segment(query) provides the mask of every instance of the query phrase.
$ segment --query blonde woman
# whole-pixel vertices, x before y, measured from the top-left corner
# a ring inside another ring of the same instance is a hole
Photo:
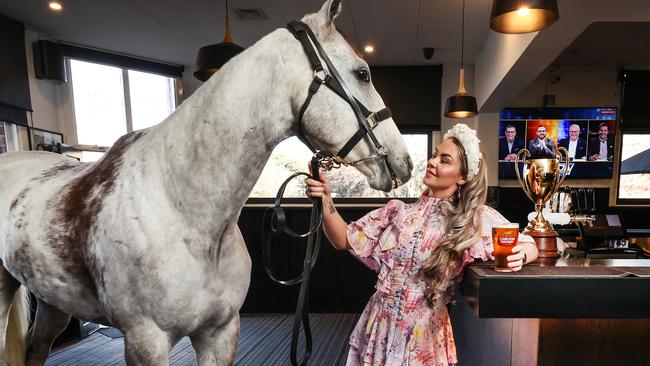
[[[452,365],[457,363],[455,345],[446,305],[458,282],[464,267],[475,259],[485,260],[493,259],[491,227],[508,221],[495,210],[485,205],[487,182],[486,170],[476,132],[463,124],[457,124],[444,135],[444,139],[427,163],[427,171],[423,180],[427,188],[419,200],[411,205],[393,199],[383,207],[348,225],[337,212],[332,201],[330,184],[324,176],[320,181],[307,179],[307,196],[323,198],[323,228],[331,243],[339,250],[347,250],[379,274],[376,288],[351,336],[347,365]],[[508,266],[517,271],[537,258],[538,252],[531,237],[520,234],[518,242],[508,260]]]

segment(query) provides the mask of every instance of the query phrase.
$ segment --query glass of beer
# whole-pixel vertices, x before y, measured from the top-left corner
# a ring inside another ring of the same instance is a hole
[[[492,228],[492,235],[495,259],[494,264],[494,270],[500,272],[510,272],[513,270],[508,265],[507,257],[512,254],[512,248],[517,244],[519,227],[519,223],[509,223],[505,224],[501,224],[497,225]]]

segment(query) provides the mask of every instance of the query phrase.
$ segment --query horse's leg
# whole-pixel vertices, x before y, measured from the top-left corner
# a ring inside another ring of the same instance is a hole
[[[226,323],[220,327],[208,329],[190,337],[193,346],[196,352],[197,362],[198,366],[214,366],[231,365],[234,359],[239,337],[240,327],[240,321],[239,314],[235,313],[233,317]]]
[[[123,329],[125,342],[125,356],[127,365],[132,366],[155,366],[168,365],[168,354],[171,346],[169,335],[152,322],[145,321],[134,327],[129,327]]]
[[[38,299],[37,311],[35,321],[27,351],[27,359],[26,366],[32,366],[43,365],[50,351],[53,342],[58,335],[65,329],[71,318],[71,316],[48,304],[42,300]]]
[[[24,360],[24,355],[13,355],[9,357],[5,352],[5,346],[7,346],[8,353],[12,353],[11,347],[15,346],[11,344],[6,345],[5,342],[10,340],[6,337],[12,336],[8,334],[9,329],[8,324],[9,312],[18,289],[19,289],[21,285],[0,263],[0,365],[5,365],[7,361],[9,363],[15,362],[22,363]],[[23,337],[22,333],[14,336],[15,337]]]

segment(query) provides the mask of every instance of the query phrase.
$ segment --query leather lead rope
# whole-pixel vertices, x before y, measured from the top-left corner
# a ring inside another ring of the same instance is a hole
[[[312,336],[309,319],[309,296],[311,272],[316,263],[320,249],[322,236],[322,199],[314,199],[311,212],[309,231],[303,234],[298,234],[286,225],[286,216],[281,206],[281,200],[287,185],[291,180],[299,176],[310,176],[303,172],[293,174],[283,182],[276,196],[273,208],[267,209],[264,214],[263,227],[263,259],[266,272],[272,280],[283,285],[292,285],[301,283],[293,324],[290,354],[291,364],[295,366],[306,366],[312,353]],[[284,280],[274,274],[271,268],[271,233],[266,233],[268,210],[273,212],[270,218],[269,227],[271,232],[282,232],[287,235],[296,238],[308,238],[302,273],[295,278]],[[311,161],[312,179],[319,180],[319,166],[322,155],[318,153],[313,156]],[[305,335],[305,352],[302,359],[298,361],[297,352],[301,325]]]

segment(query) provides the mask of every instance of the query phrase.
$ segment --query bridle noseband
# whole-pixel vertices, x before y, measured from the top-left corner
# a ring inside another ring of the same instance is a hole
[[[387,159],[388,154],[375,135],[373,130],[379,123],[392,117],[390,109],[386,107],[376,112],[371,112],[351,94],[348,88],[310,28],[304,23],[297,21],[293,21],[286,25],[288,29],[301,44],[309,60],[314,72],[314,78],[308,90],[308,95],[299,112],[298,121],[299,130],[298,137],[314,154],[318,155],[321,162],[321,166],[327,170],[342,165],[355,165],[364,161],[383,158],[390,172],[394,187],[399,186],[399,182]],[[351,106],[360,125],[359,129],[337,153],[333,154],[327,151],[317,151],[307,139],[304,133],[303,118],[312,98],[318,91],[323,83]],[[349,161],[345,159],[348,154],[367,134],[375,147],[375,153],[371,156],[354,161]],[[321,59],[325,62],[327,69],[324,68]]]

